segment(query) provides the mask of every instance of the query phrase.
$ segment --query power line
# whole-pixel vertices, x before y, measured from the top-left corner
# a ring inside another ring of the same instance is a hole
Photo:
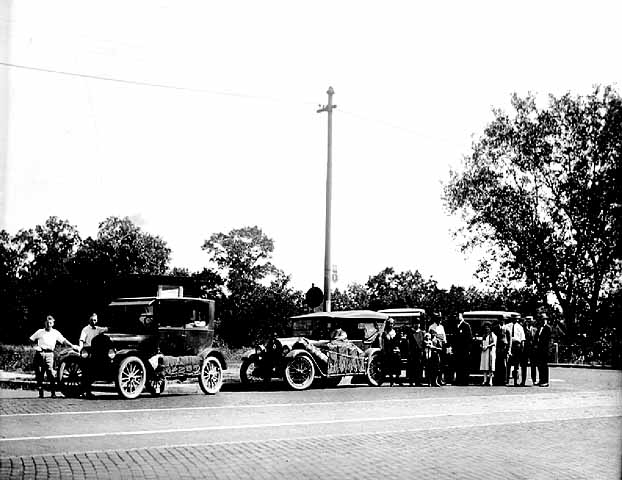
[[[279,103],[293,103],[305,105],[317,105],[317,102],[305,101],[292,101],[288,102],[280,98],[248,94],[236,92],[190,87],[182,86],[171,84],[132,80],[108,76],[80,73],[12,63],[0,61],[0,65],[7,67],[79,78],[112,82],[128,85],[148,87],[207,94],[232,97],[255,100],[261,100]],[[451,139],[439,136],[432,135],[393,123],[341,109],[340,111],[345,114],[365,121],[379,124],[433,141],[439,141],[453,144],[457,146],[464,146]]]
[[[0,61],[0,65],[8,67],[41,72],[73,77],[96,80],[106,81],[130,85],[142,86],[200,93],[206,93],[216,95],[236,97],[250,99],[267,100],[280,102],[281,100],[272,97],[251,95],[237,92],[231,92],[190,87],[161,83],[132,80],[113,77],[57,70],[40,67],[30,66],[4,62]],[[308,104],[315,104],[313,101]]]

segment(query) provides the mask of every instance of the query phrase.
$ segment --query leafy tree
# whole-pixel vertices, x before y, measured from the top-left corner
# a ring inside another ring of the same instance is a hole
[[[369,305],[372,309],[377,310],[387,308],[409,307],[426,308],[424,305],[432,303],[435,294],[437,290],[437,284],[433,279],[425,280],[418,270],[414,272],[410,271],[396,273],[392,267],[388,267],[377,274],[370,277],[366,285],[369,293]]]
[[[227,279],[227,286],[231,291],[259,282],[271,274],[275,273],[276,269],[270,261],[274,248],[273,240],[263,233],[259,227],[254,226],[231,230],[229,233],[216,233],[203,243],[202,249],[207,251],[213,261]]]
[[[450,213],[461,213],[465,221],[465,246],[486,245],[491,257],[498,261],[506,281],[519,280],[534,288],[540,301],[544,303],[549,292],[555,295],[569,325],[574,325],[577,318],[583,318],[587,327],[590,319],[598,320],[600,303],[619,282],[622,229],[621,167],[622,137],[622,99],[611,87],[597,88],[585,97],[566,95],[557,98],[550,95],[548,108],[540,109],[532,95],[512,98],[513,115],[495,109],[494,119],[474,145],[472,154],[465,158],[461,171],[452,171],[443,193]],[[484,262],[483,271],[490,272],[491,265]]]
[[[171,253],[164,240],[157,236],[143,232],[141,228],[133,223],[129,217],[109,217],[100,223],[96,239],[88,237],[78,252],[76,261],[78,268],[94,269],[104,278],[117,278],[136,274],[149,275],[163,274],[167,271]]]
[[[210,260],[216,264],[219,274],[225,281],[227,293],[218,304],[219,318],[218,333],[232,345],[238,346],[251,344],[265,337],[272,329],[282,333],[286,330],[287,321],[290,316],[301,311],[303,304],[303,294],[289,287],[290,278],[271,263],[274,243],[258,226],[233,229],[228,233],[215,233],[201,247],[210,255]]]
[[[366,287],[357,283],[352,283],[347,286],[345,291],[341,292],[338,288],[333,292],[332,299],[332,311],[338,311],[348,310],[369,309],[369,293]]]

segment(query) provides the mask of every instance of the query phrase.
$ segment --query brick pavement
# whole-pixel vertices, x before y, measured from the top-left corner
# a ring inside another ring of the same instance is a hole
[[[619,479],[621,471],[620,458],[621,441],[610,441],[621,429],[621,417],[613,417],[526,424],[452,428],[394,433],[354,434],[294,439],[146,448],[130,450],[4,458],[0,459],[0,477],[4,479],[33,478],[65,479],[111,478],[126,479],[203,478],[240,479],[321,478],[325,480],[363,477],[465,479]]]

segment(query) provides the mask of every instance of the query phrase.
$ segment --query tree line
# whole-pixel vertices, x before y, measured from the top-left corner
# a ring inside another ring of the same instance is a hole
[[[452,286],[445,290],[418,271],[396,272],[391,266],[369,277],[365,284],[354,284],[333,292],[333,310],[364,308],[418,307],[452,316],[461,311],[480,309],[504,309],[532,315],[539,306],[547,306],[567,344],[582,338],[588,344],[604,340],[611,345],[620,345],[619,319],[622,313],[621,263],[622,213],[622,99],[612,87],[597,87],[587,96],[550,96],[548,106],[539,107],[534,96],[512,97],[512,112],[493,110],[494,119],[474,142],[460,169],[452,170],[442,192],[448,213],[463,216],[463,228],[455,234],[462,238],[465,251],[476,246],[486,251],[476,272],[487,288]],[[2,343],[23,343],[47,312],[56,315],[64,333],[75,337],[91,311],[103,312],[110,299],[120,296],[154,295],[157,284],[182,284],[187,293],[217,300],[217,335],[231,346],[248,345],[274,331],[285,333],[289,316],[308,311],[304,293],[292,287],[289,275],[272,263],[273,241],[257,226],[237,228],[225,233],[215,233],[202,243],[207,266],[195,271],[170,267],[171,251],[163,238],[143,231],[128,218],[110,217],[101,222],[96,236],[83,239],[70,221],[51,216],[42,224],[13,234],[0,230],[0,332]]]

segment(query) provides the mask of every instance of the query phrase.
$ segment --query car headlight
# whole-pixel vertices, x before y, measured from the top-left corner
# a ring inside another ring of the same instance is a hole
[[[87,350],[86,349],[82,349],[80,353],[80,356],[83,358],[88,358],[89,354]]]
[[[116,350],[114,349],[109,349],[108,353],[108,357],[111,359],[113,359],[114,358],[116,354]]]

